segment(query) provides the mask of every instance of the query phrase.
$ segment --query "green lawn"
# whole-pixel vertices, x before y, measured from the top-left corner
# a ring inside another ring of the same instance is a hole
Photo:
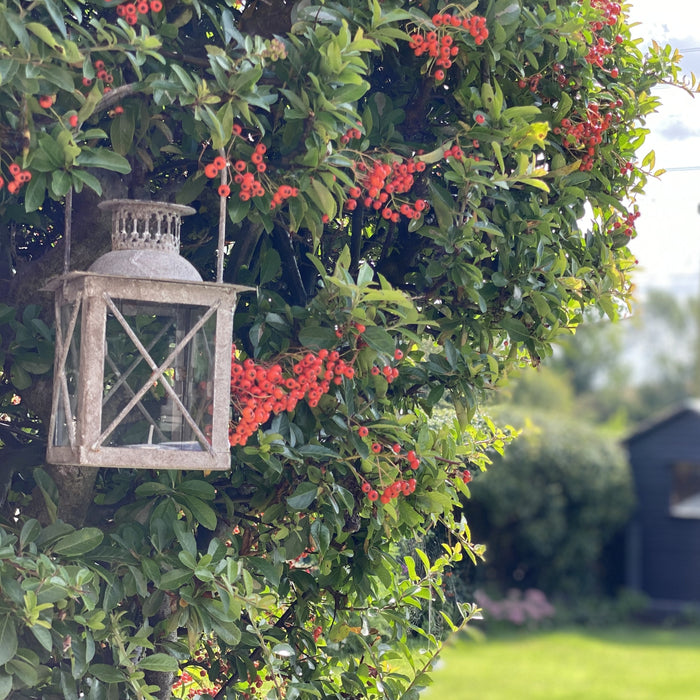
[[[480,642],[461,638],[446,646],[434,675],[435,683],[421,695],[421,700],[692,700],[700,698],[700,629],[672,630],[624,627],[601,631],[561,631],[498,637]]]

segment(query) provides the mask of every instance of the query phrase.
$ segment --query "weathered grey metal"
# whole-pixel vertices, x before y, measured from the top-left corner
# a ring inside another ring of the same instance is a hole
[[[179,255],[181,220],[182,216],[194,214],[195,210],[188,206],[154,201],[115,199],[98,204],[101,209],[111,212],[112,251],[102,256],[90,266],[90,271],[100,274],[157,279],[173,279],[189,281],[202,281],[201,276],[193,265]]]
[[[73,272],[54,280],[47,288],[55,294],[57,312],[53,407],[46,460],[52,463],[88,466],[175,469],[225,470],[231,467],[228,435],[232,325],[237,295],[250,288],[206,282],[119,277],[88,272]],[[177,393],[175,383],[180,371],[186,378],[187,368],[177,369],[181,357],[208,320],[212,325],[213,345],[211,355],[198,353],[208,367],[206,403],[211,405],[205,416],[193,413],[193,405]],[[193,439],[168,442],[163,426],[142,401],[155,385]],[[136,359],[119,365],[109,355],[109,339],[106,334],[108,316],[116,323],[122,336],[129,339]],[[122,428],[127,416],[135,416],[147,427],[149,438],[133,444],[110,444],[110,436]],[[154,357],[152,348],[163,339],[156,323],[168,313],[171,325],[185,317],[178,309],[189,312],[190,325],[180,329],[160,357]],[[147,342],[141,338],[133,318],[153,318],[153,334]],[[135,383],[130,378],[138,363],[144,363],[150,369]],[[105,384],[105,370],[113,374],[112,387]],[[204,419],[210,421],[211,436],[204,429]],[[113,404],[113,413],[103,413]]]

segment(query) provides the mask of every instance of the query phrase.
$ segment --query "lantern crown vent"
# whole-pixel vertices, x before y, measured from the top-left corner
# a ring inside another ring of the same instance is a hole
[[[111,212],[111,227],[112,251],[100,257],[90,268],[91,272],[102,274],[154,279],[170,279],[186,281],[201,281],[201,277],[193,265],[179,255],[181,218],[186,215],[194,214],[195,210],[190,206],[154,201],[117,199],[99,203],[100,209]]]

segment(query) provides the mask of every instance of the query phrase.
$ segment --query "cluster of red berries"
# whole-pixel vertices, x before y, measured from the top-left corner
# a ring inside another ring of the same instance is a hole
[[[310,352],[292,366],[293,376],[285,376],[281,364],[262,365],[249,358],[241,363],[235,357],[236,350],[234,345],[231,368],[231,401],[240,417],[238,424],[230,428],[229,441],[232,446],[245,444],[250,436],[274,414],[293,410],[299,401],[305,399],[310,407],[316,407],[322,395],[328,392],[332,384],[340,385],[344,378],[353,379],[354,367],[342,359],[337,350],[320,349],[317,354]]]
[[[358,185],[351,187],[348,192],[349,197],[345,205],[347,210],[352,211],[357,208],[359,201],[365,206],[381,212],[382,217],[397,223],[402,215],[408,218],[419,219],[423,212],[427,207],[427,202],[422,199],[415,200],[412,205],[407,202],[397,203],[395,197],[408,193],[415,183],[414,174],[425,170],[426,166],[424,162],[409,158],[390,164],[375,160],[369,168],[364,162],[357,163],[356,168],[361,174],[358,180]]]
[[[605,38],[599,36],[594,43],[589,46],[585,59],[590,64],[602,68],[604,67],[605,59],[608,55],[612,54],[613,50],[612,46],[607,42]]]
[[[116,11],[118,16],[124,18],[128,24],[133,25],[137,23],[139,15],[145,15],[150,12],[157,13],[161,12],[163,8],[162,0],[139,0],[139,2],[123,2],[117,6]]]
[[[398,478],[391,483],[382,487],[382,494],[367,480],[362,481],[361,489],[369,501],[373,502],[379,500],[383,505],[402,495],[407,496],[414,492],[417,484],[415,477],[410,476],[406,478]],[[414,450],[410,450],[404,455],[411,470],[416,471],[420,465],[420,461]],[[380,442],[371,442],[371,450],[373,454],[379,455],[384,449]],[[396,455],[400,455],[402,448],[398,442],[387,448]],[[369,436],[369,429],[365,426],[359,426],[358,435],[363,438]]]
[[[232,166],[234,171],[233,182],[240,186],[238,197],[243,201],[247,201],[253,197],[263,197],[266,191],[263,185],[256,177],[256,173],[264,173],[267,168],[263,158],[267,148],[264,143],[257,143],[249,161],[240,158],[234,161]],[[204,173],[207,177],[212,179],[218,176],[221,170],[230,166],[224,156],[217,156],[213,161],[205,166]],[[219,196],[228,197],[232,191],[227,184],[221,184],[218,188]],[[250,166],[253,172],[249,171]]]
[[[371,369],[372,375],[377,376],[381,374],[383,375],[386,381],[390,384],[399,376],[399,372],[398,368],[387,365],[383,366],[381,369],[375,365]]]
[[[420,30],[413,32],[410,36],[409,46],[416,56],[420,57],[427,54],[430,58],[430,68],[435,67],[433,75],[438,82],[442,82],[445,78],[445,71],[451,67],[454,59],[459,53],[459,47],[454,43],[455,39],[449,30],[466,30],[473,38],[477,46],[482,45],[489,35],[485,17],[475,15],[464,18],[446,13],[437,13],[432,18],[432,22],[437,30],[424,32]]]
[[[457,28],[461,27],[467,30],[474,39],[476,44],[480,45],[488,38],[489,34],[486,24],[486,18],[481,16],[473,15],[467,18],[463,18],[447,13],[433,15],[432,20],[433,24],[437,27],[448,27]]]
[[[595,36],[606,26],[612,26],[617,23],[621,10],[621,5],[610,0],[592,0],[591,7],[598,10],[602,13],[602,18],[591,22],[590,27],[593,33],[595,39],[590,45],[586,57],[586,61],[590,64],[604,69],[605,58],[614,52],[611,45],[603,36]],[[612,78],[617,78],[619,74],[618,67],[612,67],[609,72]],[[621,35],[617,35],[614,40],[616,44],[621,44],[624,40]]]
[[[616,233],[621,231],[626,237],[633,237],[635,233],[635,221],[640,217],[640,212],[636,209],[632,212],[630,212],[620,219],[616,219],[612,225],[610,231]]]
[[[178,690],[182,687],[193,683],[193,687],[189,688],[186,697],[192,699],[204,695],[208,695],[213,697],[217,695],[221,689],[221,685],[216,684],[209,688],[204,688],[200,686],[196,679],[187,671],[183,671],[179,677],[178,680],[173,683],[172,688],[173,692]],[[206,671],[202,669],[199,674],[203,678],[207,676]]]
[[[341,144],[348,144],[352,140],[356,140],[362,138],[362,132],[358,129],[353,127],[347,130],[340,138]]]
[[[591,7],[597,9],[603,13],[603,20],[593,23],[592,28],[595,31],[600,31],[604,25],[612,26],[616,24],[623,8],[619,3],[608,0],[591,0]]]
[[[98,60],[94,62],[94,68],[97,79],[103,81],[106,86],[104,89],[105,94],[111,90],[110,84],[111,85],[114,79],[113,74],[106,70],[106,66],[103,60]],[[92,79],[84,76],[82,79],[82,83],[84,87],[89,87],[92,83]]]
[[[564,134],[564,145],[571,149],[584,150],[580,167],[580,171],[588,171],[592,169],[598,146],[602,143],[605,133],[619,117],[612,108],[622,107],[622,100],[617,100],[605,108],[595,103],[588,105],[585,118],[577,121],[567,118],[563,118],[559,126],[552,129],[555,134]]]
[[[620,170],[620,174],[624,176],[630,176],[634,171],[635,167],[633,162],[627,161],[621,166]]]
[[[452,59],[458,55],[459,51],[459,47],[453,43],[454,39],[451,35],[447,34],[440,36],[435,31],[431,31],[424,34],[420,32],[414,32],[410,38],[409,46],[417,57],[420,57],[427,53],[434,61],[434,65],[437,67],[432,74],[439,83],[445,79],[445,69],[449,69],[452,65],[453,61]]]
[[[366,495],[367,499],[372,502],[379,500],[381,504],[387,504],[392,500],[397,498],[401,495],[408,496],[414,492],[417,483],[415,478],[411,477],[408,480],[398,479],[384,488],[381,494],[366,481],[362,485],[362,490]]]
[[[9,172],[13,179],[7,181],[7,189],[9,193],[14,195],[20,190],[22,186],[30,181],[32,177],[31,172],[24,170],[16,163],[11,163],[9,167]],[[0,175],[0,190],[5,185],[5,179]]]

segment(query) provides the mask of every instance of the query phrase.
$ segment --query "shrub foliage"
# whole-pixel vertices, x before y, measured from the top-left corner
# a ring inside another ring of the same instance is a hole
[[[5,302],[0,307],[1,364],[0,698],[74,698],[261,697],[416,698],[431,656],[416,658],[407,642],[408,610],[441,594],[442,571],[465,554],[475,560],[482,551],[453,513],[469,478],[508,437],[492,424],[473,422],[480,394],[516,364],[540,362],[559,334],[577,326],[586,307],[596,305],[613,318],[628,296],[636,195],[653,169],[653,153],[639,160],[645,118],[658,104],[649,91],[661,82],[679,82],[676,53],[656,45],[644,56],[618,4],[610,1],[482,0],[466,5],[433,0],[350,0],[339,2],[241,0],[36,0],[30,4],[0,0],[0,266]],[[226,231],[225,281],[255,285],[237,311],[235,362],[271,385],[233,387],[231,472],[221,474],[75,469],[41,464],[49,408],[52,332],[36,291],[62,267],[65,200],[72,192],[73,268],[84,269],[107,245],[95,203],[98,198],[129,197],[193,203],[199,213],[183,226],[184,252],[208,280],[213,278],[219,211],[223,208]],[[397,556],[396,541],[421,535],[439,523],[452,533],[440,557]],[[445,398],[454,406],[456,419],[436,428],[429,420],[433,407]],[[440,641],[419,628],[431,653]]]

